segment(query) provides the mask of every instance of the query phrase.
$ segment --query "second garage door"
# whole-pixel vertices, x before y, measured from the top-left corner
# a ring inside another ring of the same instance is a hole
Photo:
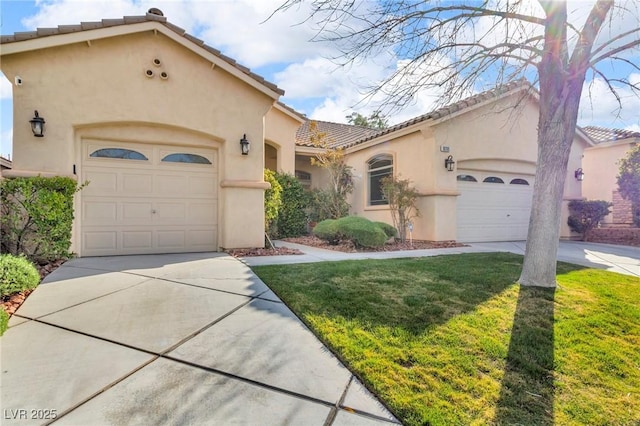
[[[90,182],[81,192],[81,256],[91,256],[212,251],[217,250],[217,151],[212,149],[159,145],[121,143],[89,140],[83,142],[82,180]]]
[[[463,242],[479,242],[525,240],[527,236],[528,226],[532,200],[533,182],[533,176],[498,173],[477,172],[458,170],[458,189],[461,195],[457,198],[457,240]]]

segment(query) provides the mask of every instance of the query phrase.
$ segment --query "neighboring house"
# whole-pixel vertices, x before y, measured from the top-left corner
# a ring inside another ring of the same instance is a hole
[[[4,157],[0,156],[0,171],[5,170],[11,169],[12,167],[12,161]],[[1,174],[0,177],[1,179]]]
[[[477,95],[383,130],[377,130],[342,124],[318,122],[318,130],[326,133],[332,147],[344,147],[346,162],[354,169],[355,189],[349,200],[353,214],[391,223],[389,208],[380,191],[380,179],[391,174],[410,179],[421,195],[418,204],[421,216],[415,220],[412,238],[437,241],[454,240],[466,242],[523,240],[527,235],[537,157],[538,98],[536,93],[526,81],[518,81]],[[588,136],[578,128],[568,165],[563,206],[561,236],[567,238],[572,236],[566,223],[568,214],[567,204],[571,199],[582,199],[581,184],[574,176],[581,163],[584,149],[593,145]],[[327,178],[323,171],[311,166],[309,160],[317,150],[309,141],[309,121],[297,132],[296,171],[310,174],[311,187],[321,187]],[[444,164],[449,157],[456,162],[451,171]]]
[[[603,200],[613,203],[612,213],[603,220],[604,224],[613,225],[633,225],[632,209],[631,202],[622,198],[618,192],[617,177],[619,173],[619,161],[626,156],[633,147],[640,142],[640,133],[626,130],[601,128],[602,127],[589,126],[582,129],[588,134],[596,145],[585,150],[582,165],[585,174],[583,184],[583,196],[590,200]]]
[[[1,171],[4,177],[31,176],[68,176],[90,184],[76,196],[72,249],[81,256],[206,251],[228,248],[264,246],[263,192],[269,186],[263,181],[264,139],[286,137],[288,145],[274,140],[282,149],[281,168],[293,170],[293,139],[301,120],[297,114],[276,102],[284,91],[169,22],[158,9],[151,9],[146,15],[48,28],[1,37],[1,70],[13,85],[13,169]],[[37,111],[46,122],[44,137],[34,137],[29,123]],[[242,155],[240,141],[245,137],[252,144],[248,155]],[[264,128],[268,125],[282,123],[286,131]],[[272,116],[265,118],[273,108]]]

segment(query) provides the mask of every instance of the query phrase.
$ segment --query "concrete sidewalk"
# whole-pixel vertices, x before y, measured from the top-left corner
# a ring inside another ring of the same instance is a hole
[[[221,252],[194,254],[72,259],[46,278],[11,319],[9,329],[2,338],[2,425],[64,424],[89,425],[118,424],[134,425],[227,424],[382,425],[397,421],[245,264]]]
[[[347,253],[317,248],[281,241],[275,241],[274,245],[296,248],[302,251],[303,255],[251,257],[244,258],[243,262],[251,266],[303,263],[347,260],[422,257],[466,253],[489,252],[509,252],[523,255],[525,250],[525,241],[484,243],[472,243],[466,247],[438,249],[381,252],[359,253]],[[622,246],[571,241],[560,241],[557,260],[634,276],[640,276],[640,248],[636,247]]]

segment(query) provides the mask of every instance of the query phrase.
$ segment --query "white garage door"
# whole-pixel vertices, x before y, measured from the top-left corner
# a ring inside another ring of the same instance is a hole
[[[478,172],[458,170],[458,189],[461,194],[457,200],[457,240],[463,242],[475,242],[525,240],[527,236],[533,189],[533,176],[498,173]]]
[[[91,256],[212,251],[217,250],[217,151],[210,149],[95,141],[83,141],[82,181],[89,181],[89,185],[81,191],[81,256]]]

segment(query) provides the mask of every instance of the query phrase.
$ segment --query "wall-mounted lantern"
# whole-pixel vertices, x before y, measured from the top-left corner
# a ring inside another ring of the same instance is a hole
[[[447,170],[451,172],[452,171],[454,170],[454,166],[455,162],[453,159],[452,155],[449,155],[444,161],[444,165]]]
[[[250,148],[250,142],[247,140],[246,135],[245,133],[240,141],[241,151],[242,155],[248,155]]]
[[[35,137],[43,137],[44,135],[44,128],[45,122],[44,118],[40,117],[38,112],[36,109],[34,112],[34,117],[30,120],[28,121],[30,122],[32,131]]]
[[[577,181],[583,181],[585,173],[584,173],[582,168],[579,168],[575,170],[574,175]]]

